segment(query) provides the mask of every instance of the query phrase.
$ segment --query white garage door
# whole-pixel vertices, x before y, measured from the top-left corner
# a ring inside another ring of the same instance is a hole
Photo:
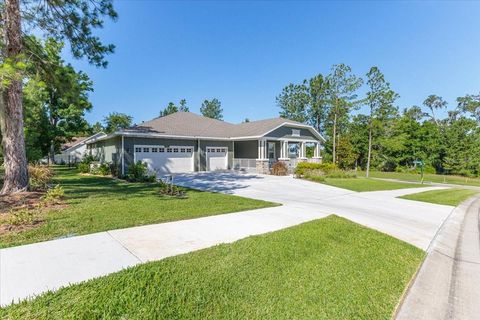
[[[190,172],[194,171],[193,152],[193,146],[171,146],[167,147],[161,146],[156,146],[134,145],[134,155],[135,161],[141,161],[147,164],[150,173],[175,173]]]
[[[224,147],[208,147],[206,148],[207,170],[210,171],[220,170],[224,170],[228,169],[228,148]]]

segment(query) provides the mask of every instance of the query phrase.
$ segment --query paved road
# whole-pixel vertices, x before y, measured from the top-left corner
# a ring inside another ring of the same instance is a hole
[[[428,255],[396,316],[397,320],[461,319],[480,319],[480,235],[479,231],[480,223],[480,196],[468,200],[455,209],[437,235],[428,251]]]
[[[452,207],[399,199],[394,198],[400,195],[432,189],[428,188],[359,193],[293,178],[225,173],[201,174],[183,175],[175,178],[176,183],[200,189],[216,191],[278,202],[284,206],[167,223],[116,230],[89,235],[57,240],[0,250],[0,305],[5,305],[18,300],[66,285],[104,275],[141,263],[209,247],[216,244],[232,242],[248,236],[277,230],[327,216],[334,213],[404,240],[426,250],[442,222],[451,211]]]

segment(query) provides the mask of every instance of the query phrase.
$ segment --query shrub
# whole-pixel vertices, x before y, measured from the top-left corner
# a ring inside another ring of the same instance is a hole
[[[90,171],[90,165],[89,163],[85,163],[81,162],[82,163],[79,163],[77,167],[80,172],[83,173],[89,173]]]
[[[182,198],[186,198],[186,192],[182,189],[177,186],[172,184],[168,184],[164,182],[160,182],[159,194],[163,196],[169,196]]]
[[[88,154],[85,154],[82,159],[80,163],[89,164],[93,162],[98,161],[98,159],[92,155]]]
[[[112,162],[114,163],[109,164],[110,170],[111,175],[115,177],[118,177],[119,175],[119,166],[117,162]]]
[[[357,176],[355,172],[339,170],[335,170],[325,175],[325,178],[356,178]]]
[[[302,176],[306,175],[310,172],[312,171],[316,171],[316,174],[319,175],[323,174],[327,174],[337,169],[336,165],[332,163],[321,163],[303,162],[299,162],[295,170],[295,174],[298,176]]]
[[[48,166],[40,165],[31,165],[28,167],[30,183],[30,188],[35,191],[43,191],[47,189],[50,182],[53,176],[53,172]]]
[[[280,176],[284,176],[288,174],[288,169],[287,165],[283,162],[279,162],[276,162],[272,165],[271,172],[272,175]]]
[[[6,221],[8,225],[17,226],[31,224],[33,223],[35,219],[36,211],[23,208],[24,209],[15,210],[11,210],[10,212],[10,216]]]
[[[99,174],[105,176],[111,174],[110,166],[111,165],[107,163],[103,163],[99,165],[98,165],[95,170],[95,174]]]
[[[56,204],[60,203],[60,202],[64,196],[64,189],[60,185],[56,185],[56,186],[48,190],[42,200],[46,203],[52,204]]]
[[[138,161],[128,166],[127,177],[132,180],[137,181],[141,180],[142,178],[146,176],[147,172],[147,164],[140,161]]]
[[[128,169],[126,177],[125,177],[127,181],[134,182],[155,182],[156,180],[156,175],[149,175],[148,173],[147,164],[140,161],[135,162],[137,163],[131,164],[128,168]]]

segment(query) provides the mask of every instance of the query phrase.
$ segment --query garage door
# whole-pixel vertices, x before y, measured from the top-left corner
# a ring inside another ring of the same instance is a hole
[[[194,150],[193,146],[171,146],[167,147],[163,146],[147,146],[135,145],[134,155],[135,161],[141,161],[147,164],[150,173],[175,173],[190,172],[194,171],[193,150]]]
[[[208,147],[206,148],[207,170],[210,171],[220,170],[224,170],[228,169],[228,148],[224,147]]]

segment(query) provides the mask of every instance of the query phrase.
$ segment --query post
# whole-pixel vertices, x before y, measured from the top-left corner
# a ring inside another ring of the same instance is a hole
[[[121,156],[121,163],[122,169],[121,167],[122,176],[126,175],[125,174],[124,161],[124,136],[122,133],[121,140],[122,147]]]

